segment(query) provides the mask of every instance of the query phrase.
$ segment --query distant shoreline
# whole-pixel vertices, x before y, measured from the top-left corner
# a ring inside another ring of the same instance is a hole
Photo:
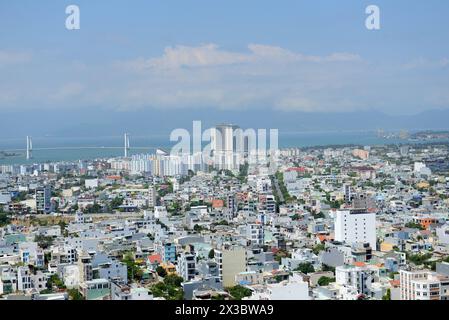
[[[11,152],[1,151],[0,149],[0,159],[2,159],[10,157],[15,157],[23,155],[21,153]]]
[[[62,162],[73,162],[87,160],[117,158],[123,156],[121,148],[112,148],[94,147],[86,149],[67,148],[63,150],[61,149],[45,149],[33,151],[34,158],[29,160],[16,158],[19,156],[25,157],[21,154],[15,153],[15,156],[9,156],[6,158],[0,158],[0,165],[21,165],[38,164]],[[303,146],[298,145],[280,146],[280,150],[297,149],[302,150],[323,149],[332,148],[336,149],[347,148],[363,148],[364,146],[377,147],[393,147],[406,146],[423,147],[435,145],[440,145],[449,146],[449,139],[442,141],[409,141],[405,140],[396,142],[384,141],[387,143],[348,143],[326,144],[319,144]],[[149,148],[141,147],[130,148],[130,155],[139,154],[148,154],[154,147]],[[142,152],[142,150],[148,150],[148,152]]]

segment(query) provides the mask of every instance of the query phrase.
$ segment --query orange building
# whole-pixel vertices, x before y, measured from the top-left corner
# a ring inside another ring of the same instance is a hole
[[[431,224],[435,224],[437,221],[437,219],[430,217],[417,217],[419,218],[415,218],[415,222],[420,224],[423,228],[428,229],[428,228]]]
[[[223,200],[219,199],[216,199],[212,200],[212,207],[215,208],[223,208],[224,204]]]

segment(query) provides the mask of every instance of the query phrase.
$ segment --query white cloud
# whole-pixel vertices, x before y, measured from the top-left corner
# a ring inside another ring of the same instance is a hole
[[[357,54],[345,53],[338,53],[340,52],[333,53],[327,56],[318,56],[304,55],[300,53],[296,53],[279,47],[256,44],[250,44],[248,47],[254,55],[254,61],[260,60],[264,58],[268,59],[281,61],[300,62],[313,62],[317,63],[324,62],[341,62],[360,61],[361,57]]]
[[[83,94],[84,86],[80,83],[75,82],[71,82],[63,85],[55,92],[53,92],[49,95],[49,99],[57,101],[64,101],[68,99],[72,98],[75,96],[79,96],[82,92]]]
[[[238,53],[220,50],[216,44],[206,44],[197,47],[181,46],[169,47],[165,48],[164,53],[161,57],[145,59],[141,58],[132,61],[124,62],[134,69],[160,68],[198,67],[216,66],[233,64],[237,63],[248,62],[251,57],[245,54]]]
[[[150,58],[146,59],[141,57],[133,60],[119,62],[118,65],[136,71],[143,71],[154,68],[173,69],[184,67],[208,67],[232,65],[237,64],[271,62],[340,62],[359,61],[360,57],[356,54],[344,53],[333,53],[328,56],[309,56],[293,52],[283,48],[275,46],[256,44],[248,44],[249,51],[244,53],[233,52],[220,49],[218,45],[211,43],[195,47],[189,46],[178,46],[165,48],[164,53],[161,57]]]
[[[2,67],[19,64],[23,63],[28,62],[31,60],[31,54],[23,52],[2,51],[0,51],[0,67]]]
[[[448,58],[436,59],[428,59],[421,57],[404,64],[403,67],[406,70],[421,69],[440,68],[444,68],[448,66],[449,66],[449,60]]]
[[[81,107],[98,107],[107,110],[132,110],[148,108],[161,108],[171,110],[183,108],[203,108],[206,113],[209,108],[233,110],[270,108],[285,111],[330,112],[363,110],[374,108],[388,112],[395,110],[421,110],[447,104],[447,89],[448,85],[447,68],[438,68],[439,77],[434,77],[433,71],[417,77],[411,76],[401,64],[372,62],[363,60],[358,54],[337,52],[318,55],[305,54],[277,46],[250,43],[245,50],[238,52],[223,49],[214,44],[205,44],[198,46],[174,46],[165,49],[162,55],[113,62],[109,61],[90,63],[86,61],[65,61],[46,59],[47,64],[30,62],[30,68],[23,68],[11,78],[7,73],[0,73],[0,78],[5,84],[0,93],[0,108],[4,110],[31,107],[62,109],[77,109]],[[10,56],[3,61],[25,61]],[[449,61],[443,59],[438,61],[440,66],[448,65]]]

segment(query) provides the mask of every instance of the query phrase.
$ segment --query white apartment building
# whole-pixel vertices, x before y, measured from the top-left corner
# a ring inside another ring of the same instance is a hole
[[[345,210],[337,210],[334,221],[335,235],[335,241],[344,242],[351,245],[355,243],[369,243],[373,250],[377,249],[376,242],[376,214],[373,212],[367,212],[366,210],[352,209]]]
[[[63,280],[66,287],[70,289],[72,288],[76,288],[79,286],[80,280],[80,269],[78,265],[74,264],[70,265],[64,266],[63,271]]]
[[[7,265],[2,265],[4,266],[0,266],[0,295],[2,295],[6,293],[11,293],[16,291],[17,289],[17,276],[15,271],[11,266]]]
[[[244,300],[310,300],[308,282],[303,281],[301,277],[294,273],[288,280],[273,284],[269,284],[260,288],[256,288],[253,292],[251,296],[243,299]]]
[[[419,162],[415,162],[414,165],[414,173],[418,175],[424,175],[429,176],[432,174],[431,169],[427,167],[425,163]]]
[[[427,270],[412,271],[400,270],[400,300],[449,300],[449,278]]]
[[[251,245],[263,245],[264,243],[264,227],[263,225],[259,223],[260,224],[255,223],[257,224],[247,224],[246,227],[246,236],[249,241],[250,239]]]
[[[20,291],[26,291],[32,288],[32,284],[30,271],[28,267],[18,267],[17,270],[17,290]]]
[[[293,275],[288,281],[284,281],[280,283],[272,284],[268,284],[268,292],[269,300],[309,300],[309,289],[308,282],[303,281],[299,276]]]
[[[163,219],[167,217],[168,215],[168,214],[167,210],[165,206],[155,206],[154,209],[154,217],[157,219]]]
[[[154,186],[150,186],[148,190],[148,205],[150,208],[154,208],[155,207],[157,203],[156,202],[157,199],[156,190]]]
[[[237,141],[238,139],[234,134],[236,129],[239,127],[229,124],[220,124],[211,129],[210,135],[211,139],[211,151],[213,152],[213,156],[214,166],[219,169],[226,169],[231,170],[238,169],[239,164],[238,153],[244,150],[236,150],[240,147],[243,147],[243,141]]]
[[[265,176],[260,176],[262,177],[257,177],[256,182],[256,190],[258,193],[267,192],[271,190],[271,182],[270,178]]]
[[[98,187],[98,179],[86,179],[85,182],[85,187],[88,189],[94,189]]]
[[[140,287],[131,287],[130,292],[131,297],[130,300],[153,300],[153,295],[149,294],[149,293],[148,289]]]
[[[77,260],[77,252],[76,250],[73,246],[65,244],[56,247],[56,246],[52,248],[51,255],[51,259],[59,264],[72,264],[76,262]]]
[[[44,254],[42,249],[38,247],[37,243],[33,242],[23,242],[19,244],[19,255],[22,263],[26,265],[30,264],[35,266],[38,267],[43,267],[44,265]]]
[[[35,191],[35,195],[36,209],[37,213],[49,213],[51,210],[51,190],[49,186],[44,186],[46,187],[37,188]]]
[[[270,194],[268,195],[263,195],[259,196],[259,199],[264,196],[264,208],[267,212],[268,213],[275,213],[276,211],[276,203],[274,195]]]
[[[185,281],[189,281],[195,277],[196,263],[195,256],[194,254],[186,253],[181,253],[178,259],[176,268],[179,274]]]
[[[10,203],[11,201],[11,194],[10,192],[2,191],[0,193],[0,205],[5,205]]]
[[[344,265],[342,266],[337,266],[335,271],[336,279],[336,284],[341,286],[345,288],[346,298],[350,296],[355,296],[363,294],[370,297],[373,290],[373,284],[379,280],[380,272],[379,268],[375,266],[368,265],[362,266],[358,266]]]
[[[47,277],[42,271],[37,271],[36,274],[31,274],[31,279],[32,287],[40,292],[41,291],[45,289],[46,289]]]
[[[449,244],[449,224],[446,224],[436,228],[436,234],[438,238],[438,242],[441,244]]]

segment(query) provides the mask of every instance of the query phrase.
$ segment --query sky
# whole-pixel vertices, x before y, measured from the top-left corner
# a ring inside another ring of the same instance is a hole
[[[207,118],[208,113],[218,112],[257,118],[265,115],[280,114],[287,118],[306,113],[320,114],[378,112],[395,117],[449,109],[449,0],[414,1],[354,0],[338,1],[194,0],[128,1],[108,0],[84,1],[80,0],[64,1],[0,0],[0,117],[21,116],[31,132],[73,114],[87,118],[108,114],[111,126],[118,123],[124,114],[156,115],[162,119],[185,117],[191,112]],[[365,26],[365,7],[373,4],[380,8],[380,30],[368,30]],[[80,30],[65,29],[66,7],[72,3],[80,7]],[[0,126],[0,134],[14,136],[10,126]],[[90,119],[91,123],[102,123],[100,119]],[[67,119],[66,126],[73,126]]]

